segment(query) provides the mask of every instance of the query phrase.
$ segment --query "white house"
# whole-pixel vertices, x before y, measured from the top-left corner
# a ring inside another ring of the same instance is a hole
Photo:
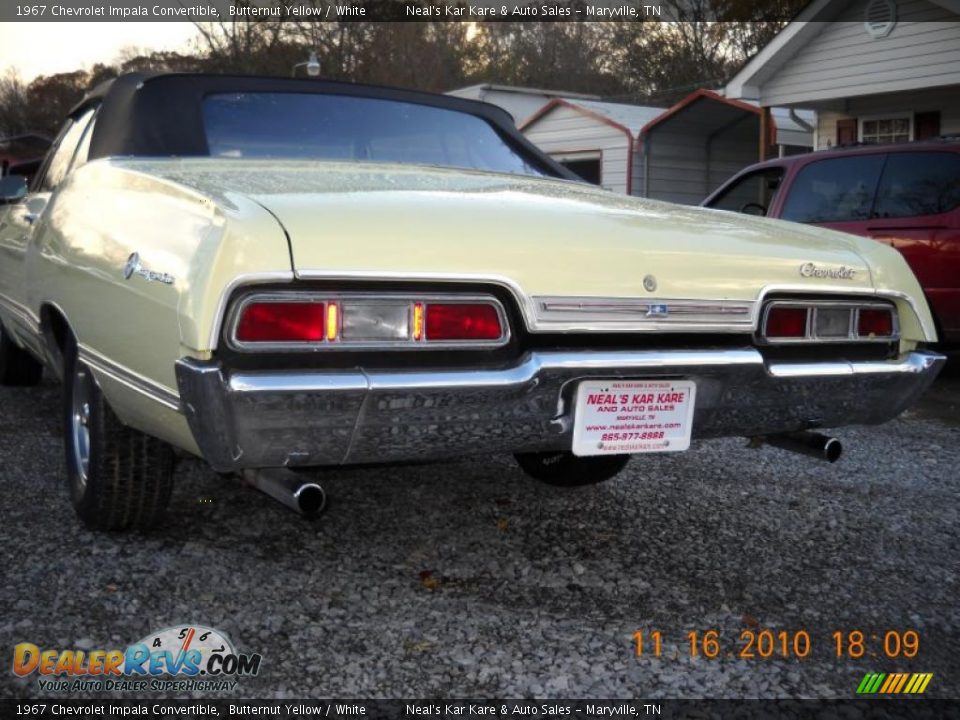
[[[778,106],[816,110],[817,116],[814,142],[817,149],[856,142],[895,142],[925,139],[942,135],[960,135],[960,0],[814,0],[728,83],[725,94],[730,98],[756,101],[763,109]]]

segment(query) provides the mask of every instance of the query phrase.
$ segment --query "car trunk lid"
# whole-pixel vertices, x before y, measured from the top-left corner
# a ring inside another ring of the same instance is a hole
[[[506,278],[526,295],[682,299],[755,300],[763,288],[770,285],[815,290],[822,287],[860,289],[871,286],[869,268],[856,251],[856,239],[815,228],[729,213],[627,197],[578,183],[497,174],[393,165],[320,162],[220,160],[154,162],[166,177],[228,203],[231,193],[243,193],[271,211],[289,236],[293,270],[301,276],[480,278]]]

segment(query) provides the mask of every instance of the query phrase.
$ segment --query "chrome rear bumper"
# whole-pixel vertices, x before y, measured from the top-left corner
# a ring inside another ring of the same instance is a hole
[[[929,386],[946,359],[939,354],[917,351],[889,361],[785,363],[767,365],[757,349],[728,350],[572,352],[529,352],[519,364],[494,370],[230,372],[216,363],[185,359],[176,364],[181,403],[197,443],[207,461],[218,471],[265,467],[330,465],[446,457],[478,453],[569,449],[572,439],[573,399],[577,382],[592,378],[686,378],[698,383],[692,435],[696,438],[764,435],[817,427],[881,423],[898,415]]]

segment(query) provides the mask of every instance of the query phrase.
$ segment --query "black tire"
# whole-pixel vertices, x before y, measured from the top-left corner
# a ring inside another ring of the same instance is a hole
[[[88,527],[99,530],[147,529],[157,524],[162,517],[172,492],[175,457],[173,450],[168,444],[122,424],[107,404],[89,368],[78,359],[76,344],[71,338],[65,352],[64,385],[64,442],[66,454],[68,492],[77,514]]]
[[[35,386],[41,381],[43,368],[41,364],[29,353],[16,345],[0,323],[0,385],[13,386]]]
[[[609,455],[589,457],[576,456],[571,451],[554,452],[524,453],[514,455],[522,469],[533,478],[550,485],[562,487],[571,487],[591,485],[611,479],[624,469],[630,459],[630,455]]]

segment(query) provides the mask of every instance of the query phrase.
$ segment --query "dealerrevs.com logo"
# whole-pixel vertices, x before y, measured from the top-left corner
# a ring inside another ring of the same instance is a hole
[[[43,649],[32,643],[19,643],[14,647],[13,672],[22,678],[37,674],[41,691],[202,691],[231,690],[238,684],[237,677],[258,675],[262,658],[260,654],[239,654],[225,634],[215,629],[199,625],[188,625],[168,628],[152,633],[124,649],[73,650]]]

